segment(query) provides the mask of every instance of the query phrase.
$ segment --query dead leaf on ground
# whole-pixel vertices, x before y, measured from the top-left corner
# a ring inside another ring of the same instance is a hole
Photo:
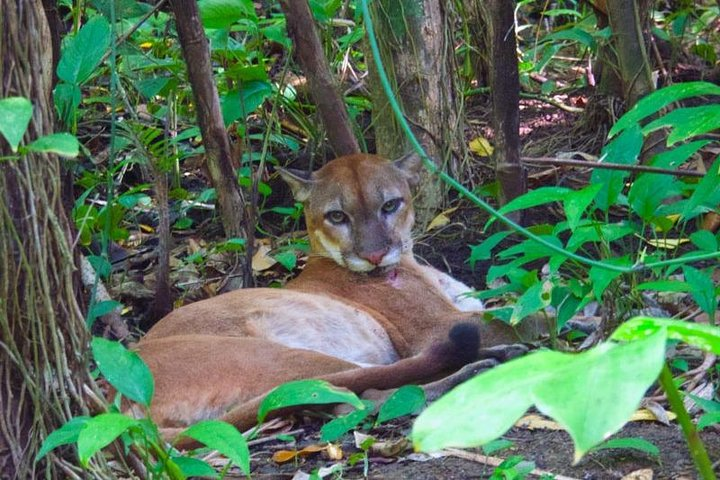
[[[256,247],[256,251],[252,259],[252,269],[256,272],[260,272],[268,269],[275,265],[277,261],[269,255],[271,249],[270,245],[266,244],[262,244]]]
[[[644,407],[639,409],[631,416],[631,421],[657,421],[665,425],[669,426],[671,421],[676,418],[676,414],[666,410],[657,402],[645,399],[640,406]]]
[[[329,443],[325,445],[315,444],[309,445],[300,450],[279,450],[273,453],[272,460],[278,463],[285,463],[299,457],[309,456],[318,453],[323,452],[332,460],[339,460],[343,458],[343,453],[340,446]]]
[[[652,480],[654,476],[654,473],[652,469],[641,469],[632,472],[624,476],[623,476],[621,480]]]
[[[540,415],[534,414],[526,415],[516,422],[515,426],[518,427],[530,430],[542,429],[543,430],[565,430],[556,422],[545,418]]]
[[[434,229],[439,228],[446,225],[450,223],[450,214],[457,210],[458,206],[445,210],[436,216],[435,216],[426,229],[427,233],[428,232]]]

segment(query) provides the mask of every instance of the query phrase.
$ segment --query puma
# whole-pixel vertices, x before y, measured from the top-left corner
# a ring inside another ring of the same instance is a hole
[[[302,273],[282,289],[260,288],[238,290],[179,308],[158,322],[137,345],[140,353],[155,377],[155,395],[150,412],[161,427],[182,427],[204,419],[221,418],[244,430],[255,425],[257,406],[271,389],[290,380],[320,378],[359,393],[369,389],[392,389],[406,384],[433,380],[477,359],[482,348],[519,341],[515,331],[500,323],[485,324],[481,319],[482,303],[464,295],[470,288],[436,269],[418,264],[413,255],[411,230],[414,220],[410,191],[417,181],[421,165],[418,157],[407,157],[391,162],[372,155],[358,154],[335,159],[311,175],[282,170],[281,175],[288,182],[297,200],[303,202],[312,253]]]

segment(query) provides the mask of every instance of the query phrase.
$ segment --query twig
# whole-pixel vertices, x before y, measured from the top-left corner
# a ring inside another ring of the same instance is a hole
[[[704,173],[687,170],[668,169],[641,165],[627,165],[604,162],[596,162],[580,160],[562,159],[551,157],[521,157],[521,161],[526,164],[539,164],[562,165],[584,167],[594,169],[602,169],[621,170],[628,171],[672,175],[680,177],[684,176],[691,177],[704,177]]]
[[[453,448],[449,448],[442,451],[442,455],[455,457],[487,465],[494,467],[498,467],[504,460],[504,459],[487,455],[477,454]],[[557,480],[579,480],[577,478],[554,474],[546,470],[536,469],[531,470],[530,474],[538,477],[549,476]]]

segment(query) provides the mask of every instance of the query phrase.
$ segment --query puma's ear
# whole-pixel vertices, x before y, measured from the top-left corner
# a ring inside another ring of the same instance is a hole
[[[285,182],[289,185],[293,193],[294,198],[299,202],[304,202],[309,198],[313,183],[312,173],[296,169],[288,169],[277,167],[276,169]]]
[[[422,159],[417,153],[413,151],[393,161],[393,165],[398,169],[404,173],[411,188],[418,185],[420,181],[420,176],[422,169]]]

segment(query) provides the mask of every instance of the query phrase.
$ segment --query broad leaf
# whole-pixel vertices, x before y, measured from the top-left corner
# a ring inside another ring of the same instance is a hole
[[[487,260],[492,257],[492,250],[512,232],[508,230],[495,233],[479,244],[470,246],[471,250],[470,256],[468,260],[472,269],[474,270],[475,265],[478,261]]]
[[[702,106],[681,108],[674,110],[659,118],[653,121],[643,128],[643,134],[647,134],[653,131],[668,127],[671,129],[667,139],[667,145],[669,146],[696,136],[704,134],[720,128],[720,105],[704,105]]]
[[[593,288],[593,292],[597,300],[600,301],[604,292],[613,280],[622,275],[622,273],[597,266],[592,266],[588,274]],[[631,265],[629,259],[626,257],[617,258],[607,259],[605,263],[629,267]]]
[[[211,466],[202,460],[190,457],[172,457],[171,460],[178,468],[184,477],[189,478],[201,477],[206,478],[220,478],[218,472]]]
[[[666,335],[662,329],[649,337],[626,344],[604,343],[584,353],[571,354],[548,351],[540,351],[496,367],[459,386],[433,404],[420,415],[413,428],[412,439],[417,450],[435,451],[448,447],[471,447],[484,444],[500,436],[512,426],[533,403],[541,412],[550,416],[568,431],[575,444],[577,461],[590,449],[618,430],[627,422],[638,406],[646,390],[658,376],[664,361]]]
[[[567,194],[563,200],[563,204],[569,228],[574,231],[579,224],[581,218],[583,214],[602,188],[602,185],[598,184],[596,185],[589,185],[589,186],[577,191],[572,191]]]
[[[76,443],[80,432],[85,426],[91,417],[83,416],[73,418],[48,435],[43,442],[35,458],[35,462],[39,461],[48,453],[52,450],[60,446]]]
[[[615,340],[631,341],[641,339],[652,335],[656,332],[661,330],[666,331],[669,339],[679,340],[715,354],[720,354],[720,327],[677,320],[646,317],[635,317],[623,323],[610,337]]]
[[[426,400],[424,390],[416,385],[406,385],[396,390],[383,404],[379,411],[376,425],[380,424],[399,417],[416,413],[425,405]]]
[[[82,465],[87,466],[90,457],[109,444],[130,428],[138,424],[138,421],[119,413],[103,413],[88,420],[85,426],[80,432],[77,441],[79,458]]]
[[[249,475],[250,471],[250,456],[247,442],[243,435],[231,424],[217,420],[207,420],[195,424],[184,431],[180,436],[186,436],[194,439],[205,445],[211,449],[216,450],[239,466],[245,475]]]
[[[154,384],[151,372],[145,363],[137,353],[126,349],[121,343],[98,337],[94,337],[91,344],[94,358],[100,371],[111,384],[121,393],[130,399],[146,406],[150,405],[154,391]]]
[[[718,245],[718,240],[710,231],[704,230],[699,230],[690,235],[690,239],[693,244],[699,248],[697,249],[704,250],[710,252],[714,252],[720,250],[720,245]]]
[[[643,138],[639,127],[634,126],[629,128],[603,148],[603,157],[610,163],[629,165],[636,163],[643,144]],[[629,172],[617,170],[595,169],[591,175],[590,183],[602,185],[600,192],[595,199],[596,206],[606,213],[610,206],[615,203],[624,185],[625,179],[629,176]]]
[[[13,153],[17,152],[20,143],[26,131],[32,117],[32,105],[30,101],[23,97],[8,97],[0,100],[0,133],[7,141]]]
[[[670,104],[686,98],[697,96],[716,95],[720,95],[720,86],[707,82],[684,82],[660,89],[642,98],[638,102],[631,110],[621,117],[615,125],[610,130],[608,137],[611,138],[632,125],[637,125],[637,123],[649,116],[661,110]]]
[[[258,410],[258,423],[262,423],[270,411],[291,406],[319,404],[346,403],[360,409],[365,408],[363,403],[353,392],[336,387],[325,381],[311,379],[294,381],[283,384],[270,391],[261,404]]]
[[[637,290],[649,290],[661,292],[689,292],[692,288],[688,283],[677,280],[659,280],[657,281],[651,281],[638,284],[635,288]]]
[[[521,320],[530,315],[537,312],[550,305],[551,299],[550,289],[552,284],[548,281],[538,281],[524,292],[518,299],[514,306],[510,321],[510,325],[517,325]]]
[[[27,146],[28,151],[51,153],[70,158],[75,158],[79,153],[79,143],[75,136],[68,133],[55,133],[38,138]]]
[[[94,323],[96,319],[112,312],[116,309],[122,307],[122,305],[120,302],[113,300],[104,300],[99,302],[94,303],[90,308],[87,315],[86,323],[88,327],[91,327]]]
[[[336,418],[325,424],[321,427],[321,442],[331,442],[336,440],[341,437],[346,433],[353,429],[362,422],[373,412],[374,408],[373,402],[367,400],[363,400],[365,407],[364,409],[356,409],[348,414]]]
[[[533,207],[563,200],[572,190],[565,187],[557,187],[551,186],[549,187],[541,187],[530,191],[520,196],[515,198],[499,209],[500,213],[505,214]],[[487,223],[485,229],[496,220],[493,216]]]
[[[631,437],[633,438],[617,438],[608,440],[592,449],[593,452],[609,449],[632,449],[640,451],[654,457],[659,460],[660,455],[660,451],[657,446],[645,439]]]
[[[720,201],[720,158],[718,158],[711,166],[698,184],[693,193],[684,206],[680,216],[684,219],[690,219],[702,212],[702,208],[698,209],[698,207],[705,206],[707,210],[715,208]]]
[[[707,272],[696,269],[688,265],[684,265],[682,269],[685,277],[685,280],[692,288],[690,292],[692,297],[701,309],[708,315],[710,319],[714,319],[717,308],[717,296],[715,292],[715,286],[711,275]]]
[[[198,0],[198,6],[203,24],[206,28],[225,29],[243,18],[257,19],[254,6],[252,0]]]
[[[243,83],[243,89],[230,92],[221,98],[221,107],[223,119],[226,126],[239,119],[244,119],[258,108],[272,92],[272,87],[268,81],[250,81]]]
[[[110,44],[111,38],[111,32],[109,22],[103,17],[98,15],[91,18],[78,32],[75,36],[69,37],[65,40],[57,70],[57,74],[60,79],[72,85],[82,85],[95,72]]]

